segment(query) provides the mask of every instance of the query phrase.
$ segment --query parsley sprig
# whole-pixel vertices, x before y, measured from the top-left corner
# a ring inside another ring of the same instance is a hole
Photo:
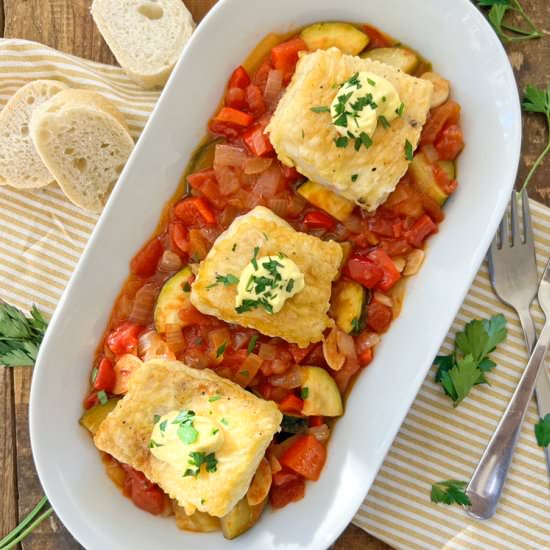
[[[187,476],[197,477],[200,472],[201,466],[204,464],[207,472],[211,473],[217,471],[217,460],[214,453],[207,454],[204,452],[193,452],[189,453],[189,458],[188,464],[193,467],[188,469],[184,472],[183,477],[189,477]]]
[[[435,503],[441,503],[449,505],[456,504],[467,506],[471,504],[469,497],[465,494],[464,490],[467,485],[467,481],[451,480],[440,481],[432,485],[431,494],[431,501]]]
[[[536,436],[537,444],[541,447],[546,448],[550,443],[550,414],[546,414],[545,417],[540,419],[538,423],[534,426],[535,436]]]
[[[523,109],[527,112],[543,114],[545,118],[548,132],[548,140],[546,146],[531,168],[524,182],[520,192],[526,188],[533,176],[550,150],[550,85],[545,89],[532,85],[528,85],[525,89],[522,104]]]
[[[23,312],[15,307],[0,301],[0,364],[7,367],[24,366],[33,366],[37,355],[39,346],[44,336],[47,326],[47,322],[36,306],[32,306],[30,316],[26,316]]]
[[[466,324],[463,332],[457,333],[455,340],[455,351],[451,355],[437,356],[434,363],[438,367],[435,377],[435,381],[441,384],[445,392],[452,400],[455,407],[466,397],[475,385],[488,383],[485,377],[486,373],[493,369],[496,365],[488,356],[506,337],[507,333],[506,326],[506,321],[503,315],[499,314],[492,317],[488,320],[473,320]]]
[[[187,445],[193,444],[198,438],[199,433],[195,428],[193,424],[195,412],[191,410],[181,410],[171,423],[172,424],[177,424],[177,435],[181,442]]]
[[[503,42],[507,43],[535,39],[542,37],[542,33],[534,24],[523,8],[519,0],[477,0],[478,6],[489,8],[488,18],[496,33]],[[518,15],[525,26],[518,27],[509,23],[509,16]]]

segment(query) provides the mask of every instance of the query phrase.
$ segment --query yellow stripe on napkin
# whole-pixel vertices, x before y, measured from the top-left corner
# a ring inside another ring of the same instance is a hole
[[[541,550],[550,548],[550,491],[543,456],[534,439],[533,425],[537,420],[535,406],[531,406],[497,516],[491,521],[482,523],[469,519],[460,508],[430,504],[430,487],[433,482],[448,478],[468,479],[513,390],[526,359],[520,327],[513,313],[500,304],[493,294],[484,264],[442,348],[442,354],[451,352],[454,333],[468,320],[501,312],[507,317],[510,336],[492,356],[498,365],[489,375],[492,386],[477,386],[456,410],[433,381],[433,368],[424,384],[370,492],[354,520],[357,525],[399,549]],[[52,313],[97,220],[97,216],[86,213],[71,204],[55,184],[42,189],[22,191],[0,186],[0,297],[26,310],[35,302],[47,314]],[[0,39],[0,108],[22,84],[40,78],[58,79],[71,86],[95,90],[112,100],[126,116],[134,138],[138,137],[158,97],[158,92],[143,91],[127,78],[120,68],[83,60],[27,40]],[[550,254],[550,210],[532,201],[540,271]],[[539,326],[544,319],[538,310],[535,315]]]

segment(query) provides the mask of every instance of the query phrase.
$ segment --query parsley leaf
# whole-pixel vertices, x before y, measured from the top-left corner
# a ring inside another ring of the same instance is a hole
[[[547,447],[550,443],[550,414],[546,414],[544,418],[541,418],[537,424],[534,427],[537,443],[541,447]]]
[[[506,337],[507,333],[506,328],[506,321],[503,315],[499,314],[488,320],[473,320],[466,324],[463,332],[457,333],[455,341],[457,348],[465,355],[472,354],[475,361],[480,362],[483,358],[494,350],[498,344],[502,342]]]
[[[335,139],[335,144],[337,148],[346,148],[349,142],[349,138],[344,136],[342,136]]]
[[[24,366],[33,366],[41,343],[47,327],[47,322],[37,308],[33,306],[28,317],[22,311],[0,300],[0,364],[7,367]]]
[[[488,18],[496,33],[504,43],[541,38],[542,34],[532,21],[525,11],[519,0],[476,0],[479,7],[490,8],[488,14]],[[506,21],[508,13],[512,17],[519,17],[524,25],[521,27],[514,26]]]
[[[300,396],[302,400],[304,400],[308,398],[309,394],[309,389],[308,387],[304,387],[302,388],[301,389]]]
[[[520,192],[524,190],[527,186],[546,156],[550,151],[550,84],[546,89],[537,87],[533,85],[528,85],[525,89],[522,104],[524,111],[533,113],[544,114],[546,121],[547,129],[549,133],[547,144],[531,168],[523,184]]]
[[[315,113],[319,113],[330,112],[330,108],[326,106],[318,106],[310,108],[310,112],[311,111]]]
[[[407,138],[404,148],[405,152],[405,156],[406,160],[411,161],[413,160],[413,155],[414,155],[413,151],[413,147]]]
[[[254,334],[251,338],[248,344],[247,349],[247,354],[251,354],[254,350],[255,349],[258,338],[258,334]]]
[[[184,444],[189,445],[194,443],[198,438],[198,431],[194,428],[192,419],[191,421],[182,423],[178,425],[177,432],[177,436]]]
[[[225,286],[229,286],[234,285],[239,283],[239,278],[232,274],[223,275],[217,274],[216,275],[216,282],[208,286],[207,288],[209,288],[219,285],[217,284],[222,284]]]
[[[210,453],[207,455],[203,452],[190,452],[189,455],[190,459],[187,463],[195,468],[188,469],[184,472],[183,477],[192,476],[197,477],[200,471],[201,466],[204,464],[207,472],[217,472],[217,460],[214,453]]]
[[[223,356],[227,347],[227,342],[225,342],[221,344],[216,351],[216,358]]]
[[[465,494],[464,490],[468,482],[456,480],[445,480],[433,484],[431,490],[431,501],[435,503],[441,503],[449,505],[456,504],[467,506],[471,504],[469,497]]]

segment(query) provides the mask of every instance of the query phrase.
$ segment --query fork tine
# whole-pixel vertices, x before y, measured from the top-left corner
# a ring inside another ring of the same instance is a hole
[[[531,220],[529,204],[528,195],[526,190],[523,190],[522,195],[522,203],[523,225],[524,237],[525,243],[531,244],[534,240]]]
[[[509,242],[508,219],[508,208],[504,214],[502,219],[500,223],[499,230],[498,232],[500,237],[500,247],[501,249],[505,247],[509,246]]]
[[[517,197],[517,193],[513,190],[510,203],[511,207],[511,238],[512,246],[517,245],[523,242],[523,240],[519,226]]]

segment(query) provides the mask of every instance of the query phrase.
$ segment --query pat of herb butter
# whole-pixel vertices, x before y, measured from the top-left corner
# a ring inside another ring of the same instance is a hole
[[[257,257],[258,248],[256,248],[252,259],[243,270],[239,278],[235,307],[237,313],[243,313],[260,307],[272,315],[282,309],[286,300],[303,290],[305,283],[303,274],[292,260],[284,255]]]
[[[157,419],[151,434],[149,449],[152,454],[158,459],[169,464],[182,472],[189,468],[189,458],[191,454],[196,453],[208,455],[213,454],[221,448],[224,442],[224,434],[220,426],[215,420],[199,415],[189,410],[173,410]]]
[[[381,119],[384,128],[398,116],[402,104],[397,90],[387,79],[366,71],[356,73],[341,86],[330,107],[330,111],[333,124],[340,135],[346,138],[362,138],[362,134],[366,134],[371,139]]]

